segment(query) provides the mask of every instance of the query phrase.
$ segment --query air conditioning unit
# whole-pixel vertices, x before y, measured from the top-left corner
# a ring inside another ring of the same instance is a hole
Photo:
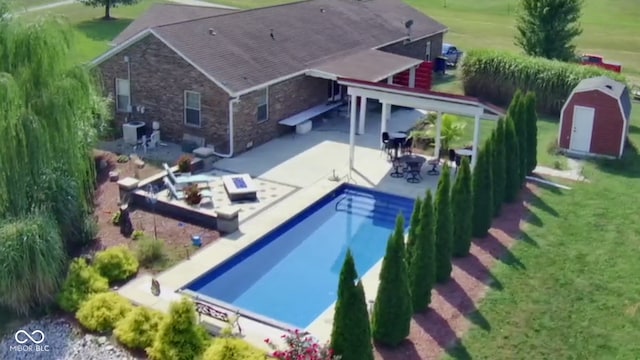
[[[134,121],[123,124],[123,141],[127,144],[136,145],[145,133],[146,124],[141,121]]]

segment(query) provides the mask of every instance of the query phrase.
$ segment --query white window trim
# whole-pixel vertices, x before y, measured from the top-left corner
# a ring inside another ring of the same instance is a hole
[[[264,119],[257,119],[257,123],[262,123],[268,121],[269,119],[269,87],[266,87],[263,89],[265,93],[265,102],[263,103],[258,103],[256,110],[258,115],[258,109],[262,106],[266,106],[266,118]]]
[[[184,93],[184,104],[183,108],[184,116],[184,124],[187,126],[199,128],[202,126],[202,122],[201,109],[202,109],[201,102],[202,98],[200,92],[185,90]],[[187,109],[194,110],[198,110],[198,124],[192,124],[187,122]],[[192,108],[188,106],[188,94],[198,95],[198,108]]]
[[[116,78],[115,81],[115,99],[116,111],[120,113],[129,112],[131,107],[131,91],[130,82],[128,79]],[[122,109],[120,106],[119,100],[119,96],[125,96],[124,94],[120,94],[119,92],[119,88],[120,88],[119,84],[121,81],[126,82],[127,82],[127,91],[128,93],[126,94],[128,101],[128,103]]]

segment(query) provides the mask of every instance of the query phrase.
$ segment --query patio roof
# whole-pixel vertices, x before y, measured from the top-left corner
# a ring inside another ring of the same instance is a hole
[[[409,69],[422,63],[422,60],[403,56],[373,49],[367,49],[352,53],[348,55],[340,57],[334,57],[329,60],[319,61],[314,65],[310,66],[311,70],[307,71],[308,76],[318,77],[333,80],[340,78],[346,78],[355,79],[372,82],[378,82],[396,74]]]

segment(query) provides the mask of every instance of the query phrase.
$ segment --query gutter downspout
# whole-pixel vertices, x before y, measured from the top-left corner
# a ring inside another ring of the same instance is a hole
[[[228,109],[229,113],[228,117],[229,123],[228,125],[229,129],[229,154],[223,154],[215,152],[214,151],[214,155],[224,158],[231,158],[234,153],[234,121],[233,112],[234,108],[233,105],[239,103],[240,101],[239,97],[236,97],[229,100]]]

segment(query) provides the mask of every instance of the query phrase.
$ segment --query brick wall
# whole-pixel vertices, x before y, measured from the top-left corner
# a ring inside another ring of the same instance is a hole
[[[380,50],[405,56],[425,60],[425,55],[427,42],[431,40],[431,62],[437,57],[441,55],[443,39],[443,34],[441,33],[433,36],[404,44],[404,42],[400,42],[381,48]]]
[[[239,103],[234,105],[235,143],[235,152],[239,153],[246,150],[249,143],[254,147],[264,143],[284,133],[292,130],[292,128],[279,125],[278,121],[310,108],[327,102],[328,96],[328,80],[304,76],[300,76],[269,86],[268,91],[269,105],[268,110],[269,116],[267,121],[257,122],[257,109],[261,92],[257,91],[241,96]]]
[[[160,123],[161,138],[167,141],[180,142],[184,133],[204,138],[207,142],[215,145],[217,151],[224,152],[228,150],[228,107],[229,95],[152,35],[123,50],[98,66],[105,93],[115,95],[115,78],[127,79],[127,64],[124,60],[124,55],[130,58],[131,74],[130,88],[133,105],[141,105],[145,107],[145,114],[135,114],[137,120],[144,120],[150,128],[152,120]],[[184,124],[184,93],[187,90],[201,93],[201,127],[195,127]],[[117,126],[121,127],[127,114],[117,113],[114,104]]]

